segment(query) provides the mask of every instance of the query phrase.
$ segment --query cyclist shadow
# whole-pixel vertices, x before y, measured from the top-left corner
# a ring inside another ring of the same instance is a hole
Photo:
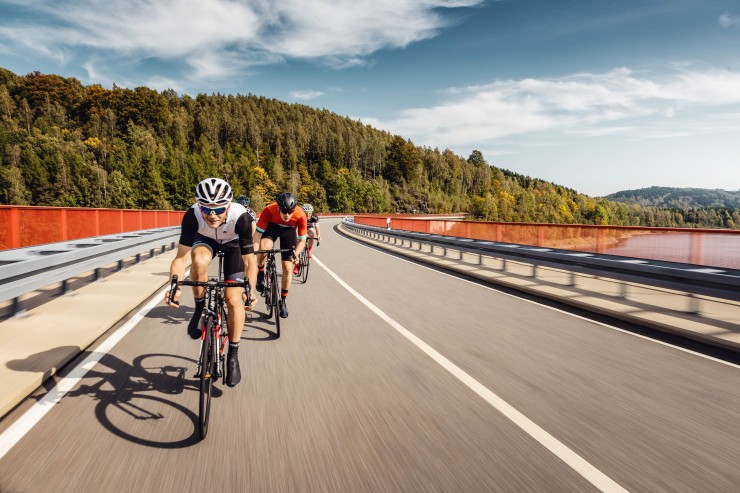
[[[198,383],[192,374],[196,365],[193,359],[177,355],[161,353],[140,355],[135,358],[131,364],[115,356],[84,351],[74,360],[79,363],[94,354],[98,362],[81,379],[79,385],[66,394],[56,388],[54,379],[48,379],[42,386],[45,391],[31,397],[36,400],[56,400],[77,397],[89,397],[98,402],[95,408],[95,415],[101,425],[112,433],[133,443],[154,448],[172,449],[189,447],[200,442],[197,414],[173,397],[188,392],[198,393]],[[42,372],[46,361],[73,348],[63,347],[34,354],[22,360],[12,360],[7,363],[8,368],[18,371]],[[168,423],[180,423],[183,419],[193,427],[185,427],[185,436],[172,439],[173,429]],[[68,365],[75,368],[65,368],[57,375],[74,377],[76,365]],[[142,426],[142,422],[155,422],[161,420],[162,426]],[[223,390],[213,386],[213,397],[222,396]]]
[[[175,309],[168,306],[157,306],[150,310],[144,317],[148,319],[158,319],[162,320],[162,323],[170,325],[179,325],[190,321],[194,312],[194,307],[183,305],[179,309]]]
[[[278,339],[278,335],[275,326],[274,317],[268,317],[266,312],[255,310],[248,313],[241,339],[243,340],[260,341],[269,341]],[[273,330],[253,324],[256,321],[262,322],[272,326],[273,326]],[[257,331],[261,334],[259,337],[254,337],[250,335],[244,335],[253,332],[253,329]]]

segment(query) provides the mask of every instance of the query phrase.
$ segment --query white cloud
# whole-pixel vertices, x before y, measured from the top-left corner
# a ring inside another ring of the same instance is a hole
[[[733,15],[729,13],[723,13],[719,18],[719,25],[724,28],[728,28],[736,26],[740,26],[740,15]]]
[[[302,100],[310,100],[314,99],[323,95],[324,93],[320,91],[310,90],[299,90],[290,92],[291,97],[295,99]]]
[[[183,92],[183,89],[177,81],[165,77],[159,76],[155,76],[145,82],[145,86],[159,91],[163,91],[168,89],[172,89],[176,92]]]
[[[65,64],[79,48],[92,51],[101,57],[107,54],[124,55],[137,59],[152,57],[167,60],[185,60],[193,70],[190,76],[199,80],[230,76],[256,64],[275,63],[288,58],[318,59],[327,64],[339,68],[364,64],[368,55],[385,48],[402,48],[413,42],[433,37],[450,23],[441,13],[440,9],[476,6],[484,0],[133,0],[122,2],[38,0],[30,7],[37,22],[0,21],[0,46],[6,44],[24,50],[30,50]]]
[[[660,77],[646,73],[635,73],[625,67],[598,74],[583,73],[555,79],[498,80],[486,85],[447,90],[448,100],[429,108],[413,108],[402,111],[396,119],[385,121],[363,117],[362,121],[412,139],[418,144],[440,147],[462,148],[494,142],[508,136],[541,136],[543,132],[586,136],[631,135],[635,138],[663,137],[671,135],[729,131],[737,125],[720,117],[740,105],[740,73],[726,70],[693,71],[685,68]]]

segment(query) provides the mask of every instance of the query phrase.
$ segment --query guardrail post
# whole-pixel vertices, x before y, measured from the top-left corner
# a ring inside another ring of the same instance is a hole
[[[700,304],[701,306],[700,299],[696,295],[692,293],[688,293],[688,309],[686,313],[700,315]]]
[[[139,253],[138,252],[135,256],[135,263],[137,263],[137,264],[141,262],[141,254]]]
[[[67,279],[66,279],[62,281],[61,280],[60,293],[61,295],[65,295],[68,294],[69,290],[69,283]]]
[[[99,268],[95,268],[93,272],[93,281],[97,281],[100,280],[101,276],[101,268],[97,267]]]
[[[10,315],[14,317],[21,313],[22,311],[20,298],[19,297],[15,297],[12,301],[10,312],[11,312]]]

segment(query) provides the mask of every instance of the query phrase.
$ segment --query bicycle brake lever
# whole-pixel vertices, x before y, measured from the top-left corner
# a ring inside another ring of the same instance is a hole
[[[175,301],[173,298],[175,293],[178,288],[178,284],[177,282],[178,276],[173,276],[172,279],[170,287],[169,298],[168,302],[175,305],[179,308],[180,304],[179,301]]]

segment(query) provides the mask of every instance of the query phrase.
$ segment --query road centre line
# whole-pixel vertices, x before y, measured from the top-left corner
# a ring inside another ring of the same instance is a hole
[[[160,303],[168,287],[163,291],[158,291],[152,297],[149,302],[105,340],[67,375],[59,380],[57,384],[0,435],[0,460],[69,392],[73,389],[86,374],[108,353],[147,315],[150,310]]]
[[[442,275],[487,289],[506,296],[551,310],[616,331],[680,351],[725,365],[740,369],[740,365],[704,354],[666,342],[658,340],[598,321],[529,299],[525,298],[496,289],[481,283],[466,279],[454,274],[430,267],[419,262],[400,257],[401,254],[393,254],[383,249],[352,238],[344,238],[356,243],[361,246],[369,247],[380,253],[400,261],[406,262]]]
[[[389,316],[355,290],[317,258],[312,259],[320,266],[346,290],[380,318],[387,323],[441,366],[510,420],[601,491],[606,492],[627,492],[622,487],[529,419],[509,404],[472,377]]]

